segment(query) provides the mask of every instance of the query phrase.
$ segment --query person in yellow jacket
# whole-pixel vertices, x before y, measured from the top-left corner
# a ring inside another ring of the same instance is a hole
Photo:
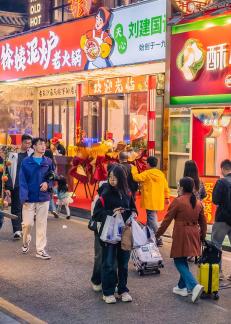
[[[139,174],[137,168],[133,166],[131,171],[134,181],[141,183],[141,207],[146,209],[147,217],[147,225],[156,233],[158,229],[157,215],[157,211],[164,210],[165,204],[169,204],[169,196],[170,192],[167,181],[163,172],[156,168],[158,163],[158,159],[153,156],[147,157],[147,170]],[[159,246],[163,245],[162,241],[160,238],[157,243]]]

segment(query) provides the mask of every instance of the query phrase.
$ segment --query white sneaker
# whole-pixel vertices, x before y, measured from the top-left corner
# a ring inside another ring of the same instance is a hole
[[[181,296],[186,297],[188,296],[188,293],[187,288],[185,288],[181,289],[177,286],[173,288],[173,293]]]
[[[100,284],[101,285],[96,285],[92,283],[92,287],[93,291],[98,292],[102,291],[102,285]]]
[[[22,237],[22,232],[21,231],[17,231],[14,233],[13,240],[20,240]]]
[[[31,236],[30,233],[27,237],[27,240],[26,245],[25,243],[22,247],[22,252],[23,254],[27,254],[29,251],[29,247],[31,240]]]
[[[42,259],[47,260],[51,259],[50,255],[47,254],[45,250],[41,250],[43,251],[37,251],[36,256],[37,258],[41,258]]]
[[[112,304],[116,303],[116,299],[114,295],[106,296],[103,295],[103,300],[106,301],[104,302],[108,304]]]
[[[200,297],[203,292],[204,288],[202,285],[198,284],[197,284],[192,291],[192,302],[195,303]]]
[[[130,294],[127,292],[122,293],[119,297],[121,298],[122,302],[132,302],[132,298]]]

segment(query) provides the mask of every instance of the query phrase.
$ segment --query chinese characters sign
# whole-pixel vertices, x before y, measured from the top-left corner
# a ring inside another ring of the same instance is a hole
[[[149,2],[113,10],[112,15],[103,8],[102,12],[108,20],[98,27],[98,18],[94,16],[89,17],[79,20],[42,29],[29,33],[0,41],[0,81],[47,75],[51,74],[64,73],[92,69],[151,61],[160,60],[165,59],[165,49],[166,3],[162,0],[154,0]],[[104,31],[104,24],[110,23],[110,30]],[[38,11],[40,7],[35,5],[33,12]],[[155,4],[155,16],[152,9]],[[32,2],[37,4],[37,0]]]
[[[121,93],[126,93],[143,91],[147,91],[148,89],[148,81],[147,76],[139,76],[135,77],[127,77],[107,79],[100,80],[94,81],[89,81],[88,84],[88,95],[112,94]]]
[[[132,6],[120,8],[116,10],[116,14],[113,18],[111,31],[115,41],[114,51],[112,56],[113,64],[118,65],[122,60],[123,64],[127,64],[151,61],[160,60],[164,60],[166,56],[166,0],[155,0],[157,1],[146,2]]]
[[[45,99],[58,98],[71,97],[75,97],[76,95],[76,87],[75,85],[71,85],[67,84],[69,85],[64,85],[49,87],[43,87],[38,89],[38,100]]]
[[[222,25],[218,20],[217,24],[205,23],[205,28],[201,30],[199,25],[194,24],[191,31],[184,32],[180,32],[180,25],[175,27],[172,37],[171,64],[171,79],[170,83],[171,105],[180,104],[207,104],[226,103],[231,102],[231,95],[230,91],[231,83],[231,42],[230,40],[231,26],[227,19],[222,18]]]
[[[212,203],[212,195],[213,189],[218,178],[216,177],[202,177],[201,181],[202,180],[204,184],[207,196],[206,197],[203,201],[204,207],[204,211],[206,219],[208,224],[213,224],[215,219],[216,206]]]
[[[186,14],[190,14],[194,12],[200,11],[201,10],[206,6],[212,3],[214,1],[212,0],[177,0],[173,0],[173,4],[182,12]]]

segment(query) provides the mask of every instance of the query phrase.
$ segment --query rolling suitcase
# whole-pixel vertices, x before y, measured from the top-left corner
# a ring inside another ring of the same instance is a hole
[[[201,285],[204,286],[204,292],[201,297],[202,298],[210,297],[211,296],[215,299],[219,299],[219,293],[218,295],[219,289],[219,264],[212,264],[206,263],[204,264],[200,264],[199,268],[198,269],[198,280]]]
[[[164,267],[163,263],[163,259],[156,244],[157,243],[151,242],[139,247],[137,247],[133,249],[131,254],[131,258],[138,273],[141,276],[147,273],[160,273],[160,268]]]
[[[204,286],[204,291],[202,295],[201,294],[201,298],[205,298],[212,297],[215,299],[219,299],[219,263],[221,260],[221,256],[222,252],[211,242],[207,241],[205,241],[203,246],[202,255],[199,260],[198,276],[198,280],[201,285]]]

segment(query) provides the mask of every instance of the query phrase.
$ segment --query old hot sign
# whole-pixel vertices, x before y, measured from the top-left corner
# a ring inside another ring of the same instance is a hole
[[[171,83],[170,88],[172,105],[193,104],[211,104],[231,102],[231,41],[230,37],[231,31],[231,17],[226,15],[214,18],[209,17],[205,19],[175,26],[172,28],[171,69]]]

